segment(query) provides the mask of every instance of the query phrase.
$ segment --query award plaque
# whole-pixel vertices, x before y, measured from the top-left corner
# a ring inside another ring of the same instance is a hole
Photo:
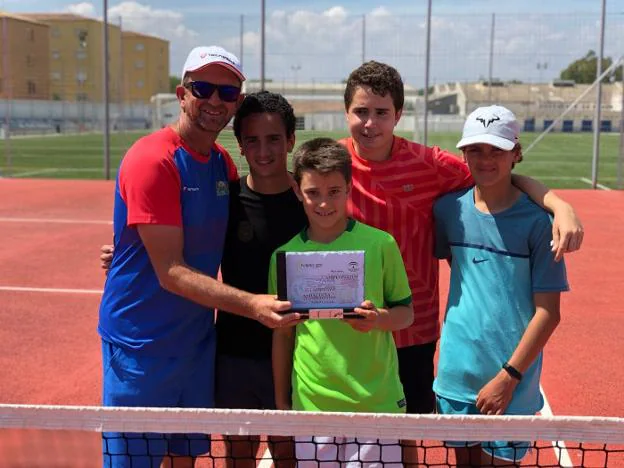
[[[292,311],[297,312],[310,319],[327,319],[358,318],[362,316],[354,312],[354,308],[359,307],[364,299],[364,267],[365,251],[334,251],[330,252],[314,251],[312,252],[280,252],[276,253],[277,265],[277,281],[278,299],[291,301],[292,305]]]

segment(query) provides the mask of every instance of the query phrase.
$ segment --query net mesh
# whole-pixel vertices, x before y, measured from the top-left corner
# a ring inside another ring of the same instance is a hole
[[[3,467],[69,467],[114,466],[159,466],[164,457],[174,468],[184,461],[181,455],[190,454],[198,456],[196,467],[328,467],[475,466],[494,466],[579,467],[624,467],[624,418],[570,417],[397,415],[357,413],[310,413],[267,411],[146,408],[124,408],[0,405],[0,450]]]

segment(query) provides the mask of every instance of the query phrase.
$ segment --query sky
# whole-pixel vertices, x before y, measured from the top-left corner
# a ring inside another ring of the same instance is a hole
[[[591,49],[598,50],[601,1],[597,0],[433,0],[432,13],[430,83],[483,80],[489,76],[491,35],[494,30],[492,77],[504,80],[515,79],[528,82],[547,81],[557,77],[562,69]],[[417,87],[424,86],[427,2],[423,0],[357,0],[314,1],[284,0],[266,0],[265,67],[267,79],[286,82],[339,82],[364,60],[376,59],[397,67],[407,84]],[[159,0],[134,0],[130,1],[108,1],[109,19],[125,29],[160,36],[170,41],[171,74],[178,75],[187,53],[193,46],[219,44],[241,57],[246,74],[252,79],[260,77],[260,0],[178,0],[174,2]],[[70,2],[59,0],[0,0],[0,9],[12,12],[70,12],[101,19],[103,1]],[[607,17],[605,37],[605,55],[616,58],[624,53],[624,0],[607,0]]]

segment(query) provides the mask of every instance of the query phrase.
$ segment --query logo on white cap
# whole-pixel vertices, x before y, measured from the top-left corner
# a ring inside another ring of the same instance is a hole
[[[500,120],[500,117],[496,116],[498,115],[493,115],[495,116],[486,120],[486,118],[481,117],[477,117],[476,120],[482,122],[483,126],[487,128],[492,123],[496,121]]]
[[[519,125],[514,114],[508,109],[501,106],[494,105],[492,106],[482,107],[478,108],[469,115],[464,125],[462,137],[456,148],[462,148],[469,145],[482,143],[491,145],[507,151],[512,150],[518,141],[519,129]]]
[[[184,64],[182,72],[182,79],[186,73],[196,71],[206,66],[213,64],[222,66],[233,72],[241,81],[245,80],[241,65],[237,57],[219,46],[201,46],[193,49],[189,54]]]

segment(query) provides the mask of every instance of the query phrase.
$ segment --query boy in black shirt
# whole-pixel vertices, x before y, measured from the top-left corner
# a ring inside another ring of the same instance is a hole
[[[273,251],[303,229],[307,222],[303,209],[291,186],[291,177],[287,170],[287,158],[295,143],[295,116],[292,108],[284,97],[276,93],[258,92],[247,96],[235,116],[234,131],[241,153],[248,161],[250,174],[230,183],[230,207],[228,228],[221,268],[224,283],[252,293],[266,293],[270,258]],[[215,384],[215,404],[219,408],[275,409],[275,403],[271,362],[271,330],[257,322],[227,313],[217,313],[217,354]],[[248,458],[257,452],[257,441],[252,438],[230,437],[227,443],[230,460],[238,468],[249,460],[251,467],[256,463]],[[282,440],[269,445],[276,465],[294,464],[292,449],[288,441]]]

